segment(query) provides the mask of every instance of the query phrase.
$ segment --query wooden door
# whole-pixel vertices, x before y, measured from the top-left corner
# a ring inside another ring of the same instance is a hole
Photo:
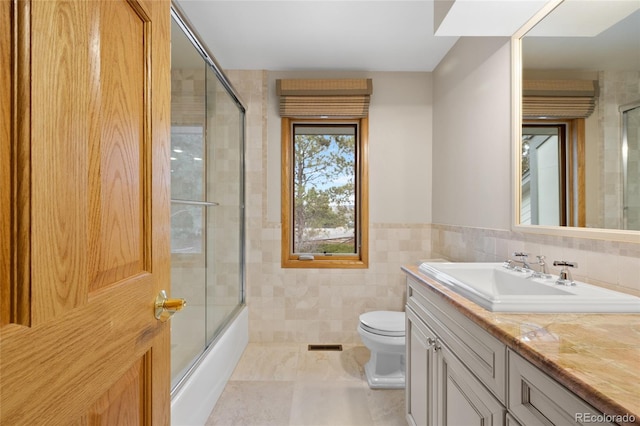
[[[169,149],[170,73],[170,3],[165,0],[0,0],[0,292],[0,425],[61,425],[84,424],[120,425],[169,424],[170,349],[169,326],[154,319],[154,299],[161,289],[170,290]]]

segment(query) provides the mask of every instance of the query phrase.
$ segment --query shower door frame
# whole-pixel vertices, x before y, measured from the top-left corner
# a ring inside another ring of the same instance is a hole
[[[245,168],[246,106],[214,57],[207,47],[200,42],[201,38],[175,0],[171,4],[171,18],[180,28],[202,58],[205,66],[211,69],[218,81],[222,85],[237,107],[241,115],[240,120],[239,138],[240,164],[240,195],[241,225],[239,231],[239,238],[241,249],[239,254],[240,272],[240,282],[239,303],[228,317],[211,342],[205,341],[204,349],[171,390],[171,398],[177,393],[204,359],[227,329],[235,320],[246,305],[245,264],[246,260],[245,249],[245,238],[246,228],[245,219],[246,215],[245,204],[245,178],[244,174]],[[172,199],[171,204],[197,204],[207,208],[215,207],[218,203],[212,202],[196,202]],[[206,127],[205,129],[205,145],[206,143]]]

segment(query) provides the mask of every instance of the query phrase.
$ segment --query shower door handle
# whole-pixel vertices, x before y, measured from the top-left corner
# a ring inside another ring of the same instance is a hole
[[[163,322],[167,321],[174,314],[179,311],[183,309],[186,305],[186,300],[180,298],[170,299],[167,295],[165,290],[161,290],[158,295],[155,302],[155,318]]]

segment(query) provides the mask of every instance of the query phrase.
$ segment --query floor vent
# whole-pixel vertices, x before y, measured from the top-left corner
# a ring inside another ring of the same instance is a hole
[[[342,351],[342,345],[340,344],[309,344],[308,347],[308,351]]]

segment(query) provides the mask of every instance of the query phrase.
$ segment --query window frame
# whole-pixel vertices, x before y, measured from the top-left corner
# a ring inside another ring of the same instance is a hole
[[[311,269],[324,268],[347,269],[368,268],[368,260],[369,249],[368,238],[369,226],[368,185],[368,118],[335,119],[327,118],[313,119],[282,117],[281,122],[281,143],[282,153],[281,176],[281,228],[282,232],[281,247],[281,267],[286,268],[307,268]],[[298,254],[293,253],[293,214],[292,209],[294,204],[292,198],[293,191],[292,184],[293,128],[294,124],[317,126],[332,124],[353,124],[357,125],[356,174],[356,228],[355,232],[358,249],[356,255],[341,255],[337,254],[325,255],[314,254],[312,260],[301,260]]]
[[[564,138],[560,156],[561,166],[563,167],[561,184],[562,194],[561,226],[571,226],[586,227],[586,173],[585,164],[586,147],[585,118],[571,118],[563,119],[524,119],[520,129],[527,127],[560,127]]]

